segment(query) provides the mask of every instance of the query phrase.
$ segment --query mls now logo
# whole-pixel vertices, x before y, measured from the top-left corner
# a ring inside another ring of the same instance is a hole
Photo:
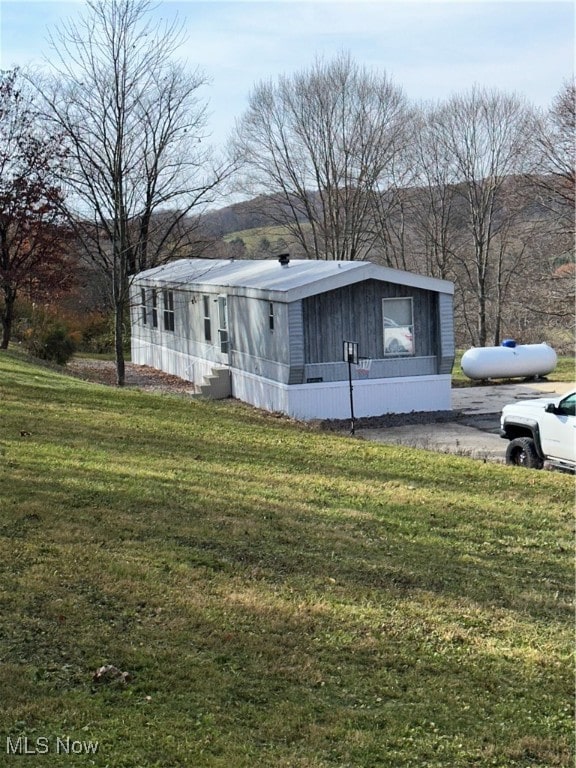
[[[34,739],[30,739],[26,736],[20,736],[16,738],[7,737],[6,742],[6,750],[7,754],[18,755],[23,755],[46,754],[51,753],[69,755],[94,754],[98,751],[99,743],[96,741],[86,741],[74,740],[69,737],[51,739],[47,737],[38,737]]]

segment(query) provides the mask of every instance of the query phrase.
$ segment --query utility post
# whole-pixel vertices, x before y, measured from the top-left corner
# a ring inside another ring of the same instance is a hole
[[[346,341],[343,342],[344,350],[344,360],[348,365],[349,392],[350,398],[351,425],[350,434],[355,435],[355,421],[353,396],[352,373],[352,365],[358,365],[358,342]]]

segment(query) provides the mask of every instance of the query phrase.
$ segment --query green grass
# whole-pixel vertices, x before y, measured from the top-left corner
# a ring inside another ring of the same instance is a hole
[[[242,239],[245,245],[248,250],[253,250],[257,248],[262,240],[267,240],[273,243],[279,239],[290,240],[292,236],[288,227],[281,225],[274,226],[260,227],[244,230],[239,230],[228,234],[223,237],[224,242],[230,242],[237,239]]]
[[[119,768],[352,768],[480,768],[573,766],[573,478],[559,473],[530,471],[325,434],[232,402],[209,403],[90,384],[0,353],[0,569],[0,766],[25,764],[13,748],[48,748],[29,762],[37,766],[84,765]],[[94,670],[109,662],[132,676],[127,685],[93,683]],[[99,742],[96,754],[62,755],[64,740]]]

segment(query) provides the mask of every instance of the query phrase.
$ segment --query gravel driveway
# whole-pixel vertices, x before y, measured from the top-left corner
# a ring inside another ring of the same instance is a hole
[[[464,455],[483,460],[504,463],[507,442],[499,436],[500,414],[503,406],[516,400],[561,396],[575,387],[573,383],[540,381],[527,383],[464,387],[452,389],[452,418],[430,423],[409,424],[379,428],[361,428],[356,430],[356,435],[365,439],[388,444],[404,445],[442,452]]]

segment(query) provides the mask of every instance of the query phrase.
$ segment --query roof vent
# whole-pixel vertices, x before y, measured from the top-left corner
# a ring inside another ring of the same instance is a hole
[[[290,261],[290,256],[287,252],[286,254],[282,254],[278,256],[278,260],[280,265],[284,267],[288,266]]]

